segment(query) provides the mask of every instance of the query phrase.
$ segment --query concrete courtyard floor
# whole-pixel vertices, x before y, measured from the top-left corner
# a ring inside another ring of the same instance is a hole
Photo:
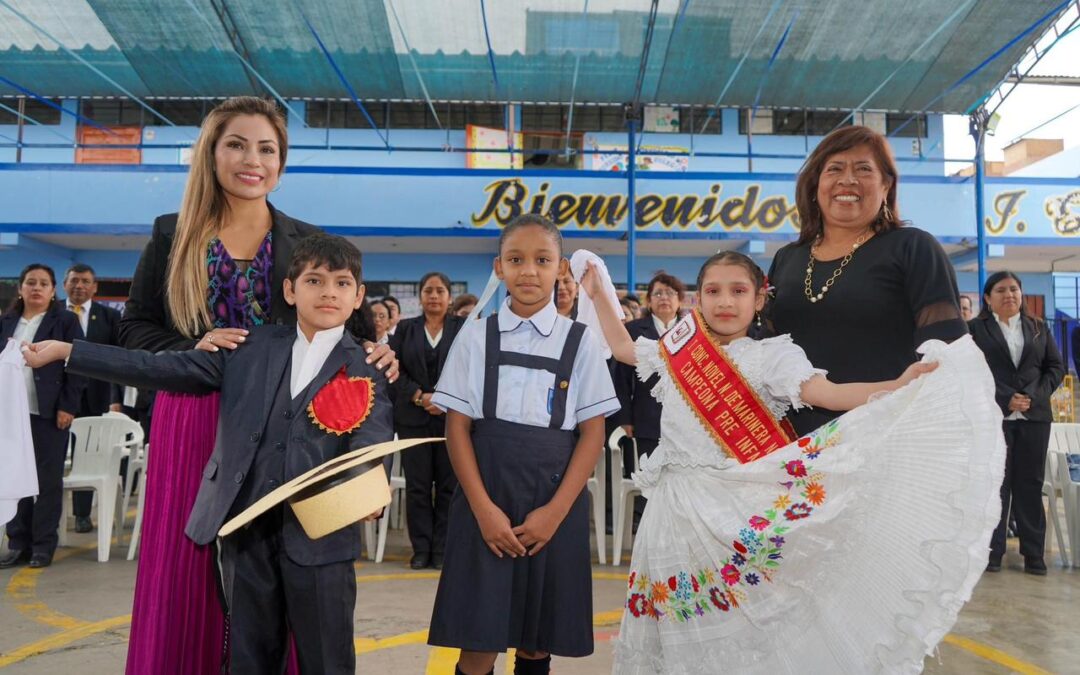
[[[123,673],[136,563],[124,560],[128,546],[114,545],[109,563],[97,563],[94,535],[71,535],[69,547],[60,549],[52,566],[40,571],[23,567],[0,571],[0,669],[6,674]],[[926,674],[1080,673],[1080,570],[1062,568],[1055,552],[1048,554],[1049,576],[1038,578],[1023,574],[1020,557],[1012,550],[1001,573],[984,575],[954,629],[932,657],[925,659]],[[385,560],[378,565],[364,560],[357,564],[358,592],[355,625],[358,673],[452,674],[456,651],[426,646],[426,632],[438,579],[437,571],[414,572],[407,567],[408,543],[401,531],[391,531]],[[624,596],[627,556],[622,567],[593,566],[596,651],[590,658],[554,660],[553,672],[565,675],[611,673],[612,660],[611,638],[617,633]],[[495,673],[512,673],[512,662],[500,657]],[[812,664],[807,664],[806,673],[816,673]]]

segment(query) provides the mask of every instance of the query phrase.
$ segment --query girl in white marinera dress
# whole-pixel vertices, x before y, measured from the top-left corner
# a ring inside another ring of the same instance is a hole
[[[766,298],[764,276],[756,264],[742,253],[726,252],[706,260],[698,277],[698,306],[657,342],[643,338],[632,344],[604,291],[609,282],[590,265],[582,285],[593,301],[615,358],[636,366],[640,379],[661,376],[652,393],[663,405],[660,444],[634,476],[648,500],[633,548],[626,603],[615,649],[614,673],[918,673],[924,659],[948,631],[987,563],[989,538],[1001,511],[998,493],[1005,453],[993,382],[982,355],[967,336],[950,345],[932,340],[920,350],[938,365],[915,364],[896,382],[831,384],[787,335],[756,341],[745,336]],[[794,442],[779,435],[777,422],[788,409],[807,405],[852,411]],[[754,393],[721,404],[735,377]],[[722,376],[712,362],[727,362],[730,370]],[[757,402],[759,417],[746,413]]]

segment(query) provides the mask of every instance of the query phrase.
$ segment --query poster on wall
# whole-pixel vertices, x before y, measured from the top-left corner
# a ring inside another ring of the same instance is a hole
[[[519,152],[505,152],[512,138],[512,148],[520,151],[523,145],[522,133],[508,134],[507,130],[470,125],[466,125],[466,146],[470,151],[466,158],[466,167],[472,169],[523,169],[523,154]],[[474,150],[489,150],[492,152],[471,152]]]
[[[136,146],[134,147],[77,147],[75,157],[75,164],[141,164],[141,151],[138,147],[142,139],[142,128],[138,126],[115,126],[99,128],[80,125],[77,132],[79,146]]]
[[[655,153],[688,153],[687,147],[644,145],[637,150],[635,157],[637,171],[647,171],[686,172],[690,158],[685,154],[673,155]],[[627,145],[600,144],[587,137],[587,147],[595,152],[591,156],[591,170],[598,171],[620,172],[627,170],[628,160]]]
[[[647,133],[677,133],[681,130],[680,123],[680,116],[679,112],[676,108],[668,106],[648,106],[644,108],[643,131]]]

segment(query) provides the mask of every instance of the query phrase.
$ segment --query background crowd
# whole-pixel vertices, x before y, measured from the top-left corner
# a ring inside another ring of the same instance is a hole
[[[1040,494],[1051,419],[1049,400],[1066,370],[1045,322],[1025,313],[1019,278],[1003,271],[987,280],[976,317],[970,299],[959,297],[952,265],[934,237],[901,220],[896,190],[900,177],[885,138],[864,127],[845,127],[828,136],[809,156],[795,188],[802,235],[775,255],[768,276],[772,298],[754,326],[759,335],[788,334],[835,383],[892,380],[917,358],[916,347],[927,339],[954,340],[969,333],[984,352],[995,379],[1009,451],[1001,523],[995,535],[988,570],[1000,570],[1010,510],[1014,516],[1027,572],[1043,575],[1044,516]],[[293,324],[296,314],[277,291],[295,243],[318,228],[278,212],[267,199],[285,168],[288,140],[280,111],[258,98],[229,99],[208,115],[193,151],[190,176],[179,213],[158,218],[134,276],[124,316],[97,301],[94,270],[74,264],[59,280],[47,265],[29,264],[19,277],[19,297],[0,319],[0,337],[29,341],[82,339],[134,349],[232,349],[242,345],[247,329],[264,323]],[[182,535],[218,425],[218,395],[157,394],[151,412],[146,392],[128,397],[128,412],[147,424],[155,469],[148,476],[145,521],[129,647],[128,672],[208,672],[214,670],[224,647],[225,621],[214,592],[212,549],[195,545]],[[452,344],[479,300],[470,293],[452,297],[449,270],[436,270],[419,279],[420,315],[403,318],[400,301],[390,296],[366,301],[347,327],[360,341],[389,345],[399,360],[400,376],[393,386],[395,432],[402,438],[442,437],[445,417],[430,401]],[[38,499],[24,499],[7,529],[10,550],[0,559],[0,567],[50,565],[58,541],[64,465],[72,419],[121,409],[126,399],[120,388],[67,375],[61,363],[25,373],[39,483]],[[450,499],[457,485],[444,442],[407,449],[402,457],[412,568],[442,567]],[[657,339],[673,326],[693,302],[686,282],[659,270],[642,293],[627,293],[620,303],[630,336]],[[661,406],[631,368],[611,363],[610,372],[622,409],[608,420],[608,431],[621,426],[641,454],[657,447]],[[555,288],[558,313],[575,318],[579,286],[566,274]],[[799,411],[789,418],[798,433],[811,431],[840,413],[818,408]],[[75,494],[75,530],[91,530],[91,494]],[[623,475],[628,476],[634,457],[627,451]],[[638,500],[635,522],[645,504]]]

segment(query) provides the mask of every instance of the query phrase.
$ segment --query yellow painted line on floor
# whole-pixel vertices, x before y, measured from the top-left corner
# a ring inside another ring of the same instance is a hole
[[[425,669],[425,675],[454,675],[457,662],[459,658],[460,650],[456,648],[438,647],[434,647],[430,649],[427,663]]]
[[[70,629],[49,637],[28,644],[15,650],[0,656],[0,668],[8,666],[39,655],[65,647],[73,643],[99,633],[129,625],[131,618],[130,614],[100,621],[84,623],[78,627]]]
[[[965,650],[985,659],[1003,666],[1021,675],[1051,675],[1051,673],[1033,664],[1021,660],[1001,650],[965,637],[960,636],[950,633],[945,636],[943,642]]]
[[[80,627],[86,622],[53,610],[45,603],[35,598],[38,579],[43,571],[42,569],[22,568],[15,573],[10,580],[7,587],[7,595],[17,610],[22,614],[36,622],[59,629],[68,630]]]
[[[440,572],[405,572],[403,573],[377,574],[371,575],[361,575],[356,577],[357,583],[367,583],[379,581],[413,580],[418,579],[439,579]]]
[[[628,573],[610,572],[592,572],[592,579],[605,580],[614,580],[626,582],[628,578]]]
[[[45,603],[36,598],[38,580],[47,568],[34,569],[27,567],[22,567],[13,574],[6,588],[6,594],[18,611],[29,618],[39,623],[64,630],[79,628],[87,622],[53,610]],[[96,544],[88,546],[58,549],[52,561],[55,563],[78,553],[96,549]]]
[[[354,646],[356,654],[360,654],[407,645],[422,644],[426,644],[428,632],[427,630],[422,630],[381,638],[356,637],[354,641]]]

